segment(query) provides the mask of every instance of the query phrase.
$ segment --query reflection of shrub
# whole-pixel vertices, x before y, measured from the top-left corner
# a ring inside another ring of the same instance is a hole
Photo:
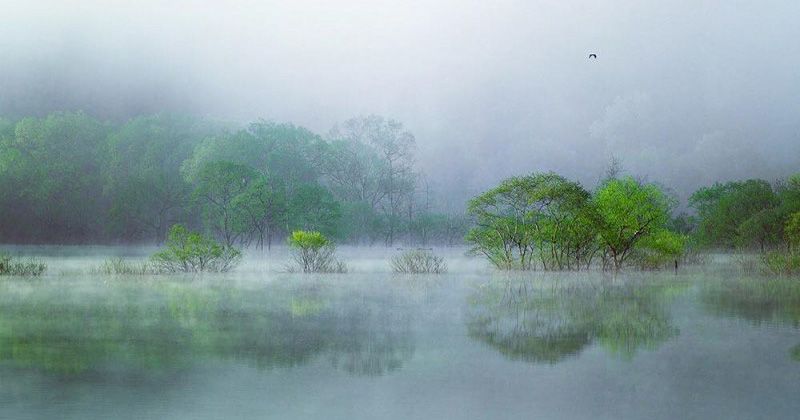
[[[299,270],[306,273],[313,272],[343,273],[347,271],[344,263],[336,259],[335,254],[335,244],[318,231],[294,231],[289,238],[288,242],[293,251],[292,257],[296,266],[289,266],[290,271]]]
[[[183,225],[174,225],[169,232],[166,244],[166,249],[162,250],[151,256],[151,262],[156,271],[163,272],[225,272],[231,270],[240,262],[242,255],[238,249],[221,245],[214,240],[197,233],[188,231]]]
[[[393,257],[390,263],[394,272],[401,273],[428,273],[439,274],[447,271],[447,267],[443,257],[436,256],[431,252],[427,250],[412,250]]]
[[[46,269],[46,265],[44,262],[34,259],[18,261],[8,255],[0,254],[0,275],[29,276],[39,276],[43,274]]]

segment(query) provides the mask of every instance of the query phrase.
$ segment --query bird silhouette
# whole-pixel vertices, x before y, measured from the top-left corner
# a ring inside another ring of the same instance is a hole
[[[590,55],[589,53],[589,58],[592,59],[597,59],[597,55],[593,53],[591,53]]]

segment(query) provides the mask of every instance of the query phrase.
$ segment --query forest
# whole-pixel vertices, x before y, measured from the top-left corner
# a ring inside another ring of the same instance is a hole
[[[337,125],[324,137],[294,124],[259,121],[240,129],[227,124],[183,116],[165,115],[140,116],[119,124],[102,121],[81,112],[58,112],[40,118],[0,119],[0,243],[29,244],[162,243],[171,225],[182,224],[196,230],[207,231],[228,246],[243,245],[271,246],[277,238],[282,242],[293,229],[317,230],[347,244],[393,244],[399,241],[422,245],[430,243],[461,244],[467,225],[464,215],[439,213],[433,208],[432,193],[414,164],[415,137],[396,121],[376,116],[354,118]]]
[[[269,248],[296,231],[318,232],[341,244],[393,246],[470,245],[472,253],[485,256],[497,269],[579,270],[594,267],[619,270],[628,265],[646,269],[672,267],[708,251],[756,251],[770,265],[797,266],[796,247],[800,241],[800,174],[772,182],[756,179],[719,183],[697,189],[684,205],[666,186],[624,174],[618,161],[612,161],[604,178],[591,189],[550,171],[509,178],[465,203],[461,212],[441,212],[424,174],[415,167],[415,137],[398,121],[374,115],[348,119],[323,135],[294,124],[258,121],[241,128],[226,123],[175,115],[146,115],[120,123],[102,121],[82,112],[59,112],[40,117],[0,120],[0,242],[19,244],[163,243],[173,225],[204,233],[224,246]]]

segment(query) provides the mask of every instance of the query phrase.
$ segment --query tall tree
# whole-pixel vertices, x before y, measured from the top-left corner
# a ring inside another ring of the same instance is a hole
[[[195,181],[194,198],[201,208],[208,227],[223,240],[226,246],[233,246],[249,229],[246,209],[237,203],[241,195],[247,192],[250,186],[257,178],[257,173],[247,166],[226,161],[217,161],[205,164],[198,172]]]
[[[180,169],[183,162],[190,157],[193,150],[205,138],[212,135],[218,130],[213,124],[187,117],[157,115],[133,118],[109,136],[104,171],[106,180],[105,193],[110,198],[113,233],[128,238],[140,236],[160,242],[164,239],[170,225],[188,220],[188,201],[192,187],[181,177]]]
[[[653,184],[645,184],[628,177],[609,180],[599,188],[594,197],[594,204],[600,218],[599,237],[602,245],[615,269],[620,270],[639,241],[646,237],[664,229],[667,222],[672,204],[668,196],[657,186]]]
[[[393,244],[399,234],[404,204],[413,198],[417,176],[414,170],[414,158],[415,138],[400,122],[375,115],[353,118],[334,128],[330,135],[333,140],[333,159],[326,173],[335,190],[371,204],[382,216],[385,228],[385,241],[387,245]],[[361,160],[362,164],[352,165],[355,160]]]

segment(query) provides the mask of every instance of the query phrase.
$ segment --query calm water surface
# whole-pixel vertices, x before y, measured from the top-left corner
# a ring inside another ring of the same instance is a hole
[[[277,273],[280,250],[272,262],[251,260],[237,273],[196,278],[189,276],[126,277],[85,274],[87,267],[102,260],[96,253],[116,254],[113,249],[93,249],[48,256],[51,274],[39,280],[0,278],[0,418],[19,419],[159,418],[180,419],[260,418],[289,419],[387,419],[652,418],[794,419],[800,415],[800,281],[745,276],[714,266],[678,273],[644,273],[610,278],[598,273],[505,275],[486,270],[480,262],[451,256],[451,274],[439,276],[397,276],[389,273],[383,256],[359,256],[359,250],[349,250],[354,272],[346,275],[311,276]]]

